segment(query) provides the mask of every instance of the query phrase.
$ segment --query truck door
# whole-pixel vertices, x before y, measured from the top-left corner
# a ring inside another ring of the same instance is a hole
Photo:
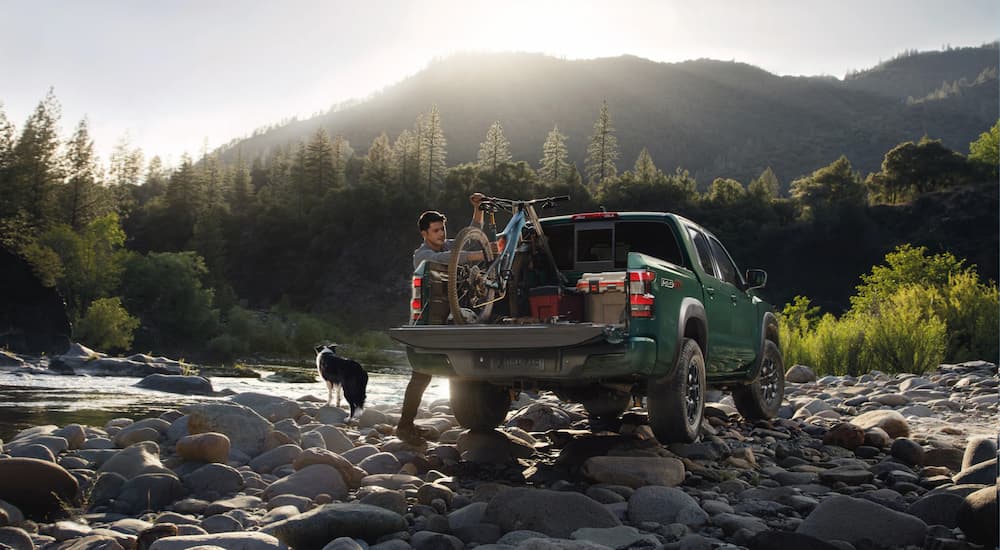
[[[757,317],[756,306],[753,302],[751,295],[745,291],[746,285],[736,265],[720,241],[712,235],[708,235],[714,259],[721,275],[720,288],[723,292],[724,301],[728,300],[732,305],[731,318],[730,349],[738,361],[741,369],[746,367],[754,360],[757,346]]]
[[[726,373],[738,368],[739,360],[733,346],[732,325],[734,308],[728,289],[722,280],[716,267],[710,244],[707,237],[697,228],[688,225],[688,231],[697,253],[699,265],[706,276],[701,276],[703,300],[707,318],[708,327],[706,372],[716,374]]]

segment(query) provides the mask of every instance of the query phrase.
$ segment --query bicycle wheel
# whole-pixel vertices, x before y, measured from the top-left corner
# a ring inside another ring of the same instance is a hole
[[[458,233],[451,250],[451,256],[448,267],[449,287],[448,293],[450,310],[455,324],[484,323],[490,320],[496,289],[487,284],[488,269],[494,258],[493,252],[488,239],[483,231],[476,227],[467,227]],[[482,254],[484,259],[476,262],[467,261],[470,254]]]

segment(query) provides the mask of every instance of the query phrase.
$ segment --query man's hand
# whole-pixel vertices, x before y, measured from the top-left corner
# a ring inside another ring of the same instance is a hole
[[[474,206],[478,207],[481,201],[487,197],[481,193],[477,192],[469,196],[470,203]]]

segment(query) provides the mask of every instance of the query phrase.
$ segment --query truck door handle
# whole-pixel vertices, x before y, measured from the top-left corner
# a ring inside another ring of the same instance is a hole
[[[731,300],[734,306],[735,305],[737,304],[737,298],[736,294],[732,294],[731,296]]]
[[[705,287],[705,291],[710,297],[714,297],[715,290],[714,287]]]

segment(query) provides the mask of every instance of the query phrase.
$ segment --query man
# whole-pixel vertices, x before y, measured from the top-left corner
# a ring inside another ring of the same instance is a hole
[[[415,270],[423,260],[447,265],[450,260],[453,239],[447,239],[446,216],[434,210],[423,212],[418,220],[418,228],[424,243],[413,252],[413,265]],[[397,428],[397,436],[404,441],[417,444],[423,442],[429,433],[426,429],[415,426],[414,421],[424,392],[431,380],[431,376],[413,371],[404,395],[401,415]],[[470,196],[469,200],[473,207],[471,226],[482,227],[483,221],[483,211],[479,209],[480,202],[486,197],[478,192]],[[461,260],[466,261],[480,261],[484,258],[481,252],[469,252]],[[431,319],[431,322],[444,322],[444,319]]]

